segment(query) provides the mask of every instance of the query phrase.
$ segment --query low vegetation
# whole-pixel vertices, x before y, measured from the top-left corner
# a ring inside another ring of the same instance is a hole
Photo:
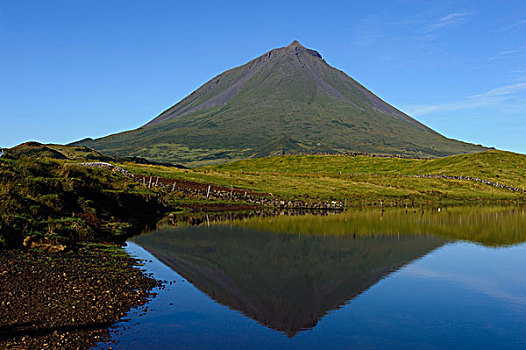
[[[414,200],[424,202],[428,201],[450,203],[467,202],[516,201],[526,199],[526,194],[521,191],[512,191],[475,181],[440,178],[418,178],[413,175],[438,175],[474,177],[523,189],[526,185],[526,156],[507,152],[491,150],[486,152],[433,159],[411,159],[363,156],[295,155],[249,159],[215,166],[183,170],[159,166],[140,165],[129,163],[121,164],[127,169],[136,173],[178,179],[184,179],[221,185],[242,187],[269,193],[285,199],[326,200],[346,201],[350,204],[380,202],[394,205]]]
[[[372,205],[395,206],[426,206],[438,204],[484,204],[500,202],[514,203],[524,201],[526,194],[521,191],[514,191],[475,181],[445,178],[419,178],[412,175],[437,175],[470,176],[522,189],[526,181],[526,156],[507,152],[493,151],[435,159],[415,159],[362,156],[284,156],[250,159],[221,165],[190,169],[182,169],[162,165],[144,164],[108,157],[88,148],[27,143],[6,151],[0,162],[0,246],[20,246],[27,236],[43,236],[64,241],[122,241],[129,233],[147,225],[155,224],[162,216],[182,208],[187,211],[196,206],[201,210],[227,208],[234,211],[236,204],[244,209],[250,208],[242,199],[226,196],[207,199],[203,194],[190,189],[175,190],[173,182],[165,181],[169,186],[150,186],[138,178],[133,179],[120,173],[101,168],[87,168],[78,164],[84,161],[110,161],[135,174],[194,182],[204,188],[209,184],[229,189],[239,188],[267,194],[267,198],[275,198],[274,204],[291,200],[307,203],[336,201],[348,206]]]
[[[44,235],[62,240],[86,241],[115,240],[137,226],[146,224],[161,216],[163,207],[153,192],[148,194],[142,187],[126,178],[122,174],[100,169],[90,169],[49,158],[31,158],[24,156],[17,159],[2,157],[0,161],[0,246],[20,246],[25,237],[35,235]]]

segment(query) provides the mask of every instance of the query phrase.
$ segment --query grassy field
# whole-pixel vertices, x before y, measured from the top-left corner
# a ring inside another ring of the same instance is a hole
[[[176,190],[157,187],[151,188],[121,174],[102,169],[86,168],[74,163],[85,161],[110,161],[136,174],[198,182],[204,184],[234,186],[272,194],[278,200],[300,200],[311,204],[320,201],[343,201],[349,206],[378,205],[383,202],[385,206],[452,204],[486,204],[504,201],[509,203],[526,202],[526,194],[474,181],[439,178],[417,178],[408,176],[428,174],[439,175],[470,176],[520,188],[526,185],[526,156],[507,152],[495,151],[433,159],[408,159],[359,156],[279,156],[239,161],[221,165],[190,169],[118,161],[86,148],[27,143],[6,151],[6,155],[0,159],[0,245],[19,245],[26,236],[38,234],[78,240],[105,240],[123,234],[155,217],[162,217],[166,212],[208,204],[220,208],[233,203],[231,197],[207,199],[183,188]]]
[[[414,159],[386,158],[363,156],[304,156],[300,155],[259,158],[234,162],[215,166],[183,170],[160,166],[139,165],[130,163],[122,164],[125,168],[135,173],[204,182],[213,184],[242,187],[270,193],[286,199],[301,198],[331,200],[348,200],[352,202],[384,200],[388,203],[403,199],[428,200],[449,202],[468,201],[518,200],[526,195],[473,181],[435,178],[413,178],[406,175],[422,175],[427,174],[438,175],[471,176],[520,188],[526,187],[526,156],[514,153],[491,150],[485,152],[466,155],[459,155],[436,159]]]
[[[260,172],[283,173],[322,174],[329,176],[338,175],[367,174],[394,175],[420,175],[427,174],[465,176],[478,177],[497,182],[502,181],[514,186],[526,186],[526,156],[509,152],[491,150],[483,152],[430,159],[377,158],[376,157],[362,156],[351,157],[347,156],[288,156],[247,160],[224,164],[211,168],[219,171],[234,172],[248,172],[255,171]]]

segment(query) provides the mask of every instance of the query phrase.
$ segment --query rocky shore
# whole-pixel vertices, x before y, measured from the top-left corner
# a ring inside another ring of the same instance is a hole
[[[110,327],[125,316],[130,309],[143,305],[154,296],[151,289],[161,286],[161,282],[151,278],[135,267],[138,261],[125,254],[118,246],[110,245],[82,246],[74,251],[60,252],[52,254],[34,250],[0,250],[0,349],[87,349],[99,342],[107,341],[110,334]]]

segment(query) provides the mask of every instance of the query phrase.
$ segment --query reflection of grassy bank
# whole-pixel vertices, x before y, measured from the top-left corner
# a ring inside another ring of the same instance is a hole
[[[241,226],[278,233],[318,235],[364,236],[383,235],[414,235],[437,236],[447,240],[466,240],[490,246],[503,246],[521,243],[526,241],[526,207],[457,207],[455,208],[443,208],[439,211],[435,208],[422,208],[408,209],[407,215],[404,209],[391,208],[383,211],[379,209],[349,210],[341,214],[321,216],[312,215],[296,216],[257,217],[247,220],[242,219],[223,223],[227,225]]]

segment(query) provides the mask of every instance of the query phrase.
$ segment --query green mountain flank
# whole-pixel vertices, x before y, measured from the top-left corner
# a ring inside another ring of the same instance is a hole
[[[73,144],[87,146],[112,156],[135,156],[154,161],[179,163],[192,166],[222,163],[233,160],[285,154],[315,154],[324,153],[337,154],[353,152],[418,157],[439,157],[456,154],[484,151],[484,147],[446,138],[385,102],[345,73],[329,65],[318,52],[307,48],[296,41],[288,46],[272,50],[243,65],[220,74],[140,128],[97,139],[84,139]]]

